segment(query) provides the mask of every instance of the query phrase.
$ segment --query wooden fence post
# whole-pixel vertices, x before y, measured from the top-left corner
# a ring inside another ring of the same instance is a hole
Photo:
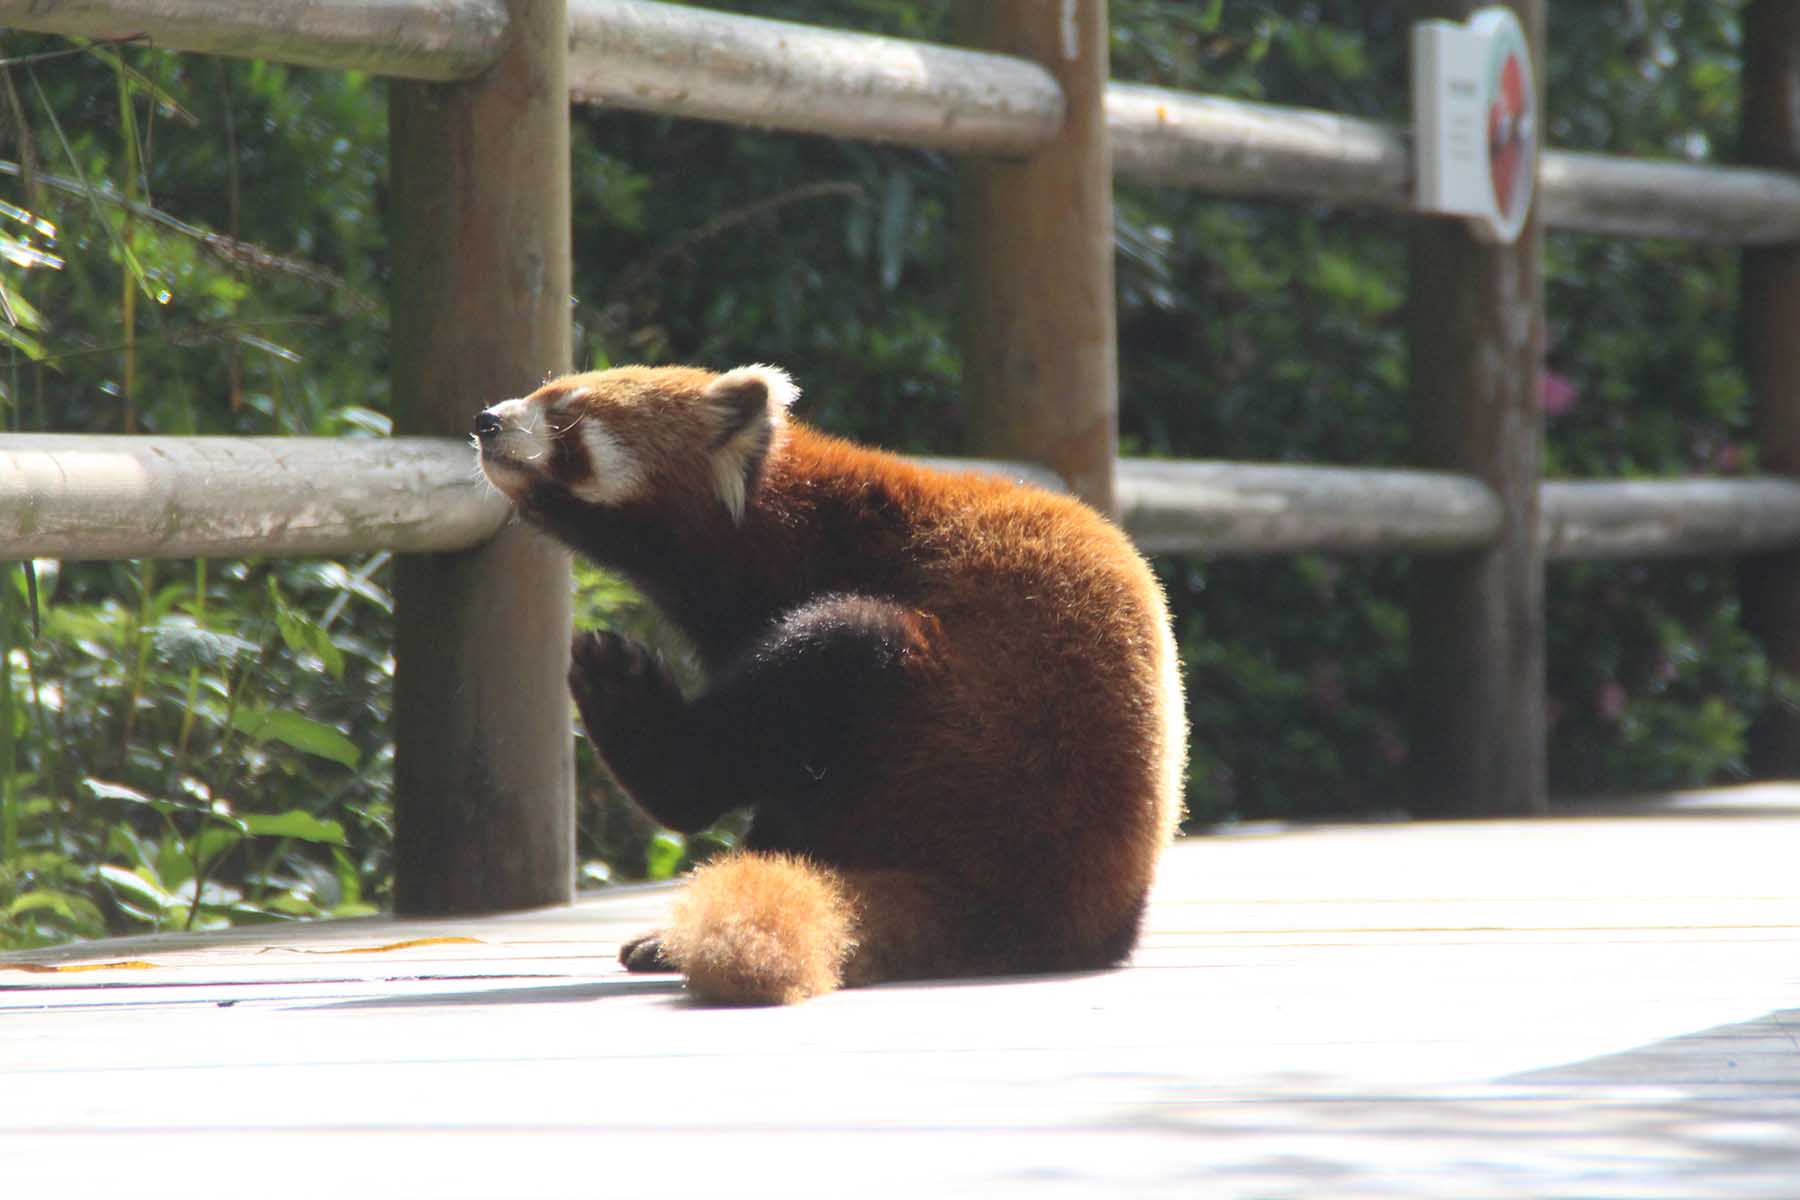
[[[1744,349],[1754,397],[1753,423],[1760,464],[1766,472],[1800,476],[1800,246],[1789,244],[1749,249],[1743,257],[1741,276]],[[1787,0],[1754,0],[1744,14],[1743,153],[1751,163],[1800,173],[1800,7]],[[1740,568],[1743,609],[1747,626],[1762,639],[1775,672],[1800,682],[1800,553],[1786,552],[1744,559]],[[1752,766],[1762,776],[1800,776],[1800,712],[1782,703],[1764,717],[1751,732]]]
[[[1410,233],[1410,353],[1417,465],[1478,476],[1499,494],[1503,513],[1499,540],[1489,551],[1414,558],[1411,608],[1413,809],[1421,815],[1466,815],[1540,812],[1547,808],[1543,567],[1538,525],[1542,427],[1538,383],[1543,348],[1542,229],[1537,212],[1511,246],[1483,244],[1455,220],[1415,218]],[[1544,113],[1545,0],[1511,0],[1537,65],[1538,114]],[[1467,19],[1482,0],[1412,0],[1412,19]]]
[[[1032,461],[1050,466],[1086,501],[1108,515],[1115,511],[1113,475],[1117,444],[1117,352],[1113,256],[1112,175],[1104,101],[1110,67],[1106,0],[957,0],[958,39],[972,48],[1008,53],[1041,63],[1057,80],[1065,98],[1064,122],[1058,138],[1024,161],[963,160],[960,225],[964,248],[963,380],[971,451],[984,457]]]
[[[570,178],[566,0],[510,0],[506,50],[490,72],[465,84],[394,83],[391,94],[393,389],[403,431],[466,438],[479,408],[529,391],[570,364]],[[395,909],[414,913],[492,910],[565,902],[572,896],[574,825],[572,719],[565,679],[570,625],[569,572],[565,554],[516,523],[479,549],[464,554],[404,557],[397,578]]]

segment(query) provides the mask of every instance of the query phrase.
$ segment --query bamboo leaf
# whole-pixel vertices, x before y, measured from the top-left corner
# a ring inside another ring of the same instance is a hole
[[[14,898],[5,911],[6,920],[13,920],[33,912],[49,912],[83,931],[101,929],[104,923],[101,913],[89,898],[79,894],[39,888],[27,891]]]
[[[118,893],[122,893],[120,898],[123,903],[135,903],[139,909],[152,918],[159,917],[167,912],[184,907],[182,900],[138,873],[112,863],[106,863],[99,866],[100,877]]]
[[[29,359],[36,361],[43,361],[47,356],[44,346],[35,338],[24,332],[18,327],[5,323],[0,323],[0,341],[17,349]]]
[[[151,797],[125,785],[112,783],[90,777],[82,780],[82,785],[96,798],[114,800],[160,809],[168,807],[168,803]]]
[[[76,178],[98,222],[106,232],[127,268],[146,297],[154,300],[156,291],[136,255],[101,207],[101,195],[88,181],[52,105],[34,76],[32,82],[40,103]]]
[[[31,623],[32,636],[35,639],[41,636],[40,598],[36,565],[34,560],[27,559],[22,561],[22,569],[27,588],[27,599]]]
[[[285,709],[241,708],[233,714],[231,723],[234,728],[257,741],[278,741],[300,751],[355,769],[360,762],[360,751],[343,733],[331,726]]]
[[[274,814],[243,814],[241,818],[251,834],[259,836],[291,838],[313,843],[340,846],[348,844],[342,825],[337,821],[318,818],[302,810],[290,810]]]
[[[87,776],[80,782],[96,799],[111,800],[146,807],[162,813],[178,811],[204,813],[230,823],[234,818],[227,815],[221,816],[208,804],[190,800],[173,800],[144,793],[128,786]],[[142,859],[141,851],[138,856]]]
[[[40,250],[27,241],[0,232],[0,259],[24,270],[39,269],[62,270],[66,261],[57,255]],[[15,292],[6,291],[0,286],[0,307],[4,307],[7,322],[36,328],[41,325],[41,318],[34,308]]]
[[[680,835],[665,831],[659,831],[652,838],[646,848],[645,875],[652,880],[667,880],[674,876],[685,854],[686,842]]]
[[[894,170],[888,176],[881,203],[880,222],[877,235],[877,249],[881,284],[884,291],[893,291],[899,284],[904,265],[907,244],[911,231],[914,208],[914,184],[912,176],[904,170]]]
[[[47,635],[56,640],[85,644],[84,648],[97,657],[108,654],[111,648],[127,640],[128,630],[124,624],[93,611],[84,611],[68,606],[53,606],[44,614],[44,624]]]
[[[298,656],[312,655],[320,659],[333,680],[342,680],[344,668],[343,654],[327,633],[303,613],[288,604],[275,579],[271,576],[268,581],[268,591],[275,610],[278,629],[283,640],[291,652]]]
[[[199,128],[200,120],[165,88],[157,82],[129,65],[114,51],[87,39],[73,38],[76,43],[88,49],[91,55],[124,76],[130,88],[144,93],[171,115],[191,127]]]

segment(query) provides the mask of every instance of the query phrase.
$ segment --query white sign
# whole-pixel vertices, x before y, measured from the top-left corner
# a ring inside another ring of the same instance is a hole
[[[1540,123],[1532,61],[1524,32],[1512,10],[1494,6],[1477,12],[1466,24],[1437,20],[1416,23],[1412,32],[1413,103],[1415,136],[1416,202],[1422,211],[1464,216],[1479,237],[1501,243],[1514,242],[1528,219],[1536,183]]]

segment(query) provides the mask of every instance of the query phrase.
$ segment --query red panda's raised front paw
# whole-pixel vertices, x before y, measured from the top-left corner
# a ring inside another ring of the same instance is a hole
[[[684,702],[667,665],[650,648],[612,632],[594,631],[577,634],[572,641],[569,686],[589,737],[603,757],[611,757],[609,749],[643,744],[647,738],[666,737]]]
[[[710,730],[695,719],[695,706],[687,703],[666,663],[648,647],[607,631],[578,634],[572,643],[569,684],[588,737],[612,777],[649,816],[670,829],[690,834],[708,826],[734,804],[745,802],[739,789],[699,769],[715,761],[727,731]]]

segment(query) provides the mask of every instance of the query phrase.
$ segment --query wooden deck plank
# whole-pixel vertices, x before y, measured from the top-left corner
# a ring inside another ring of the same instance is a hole
[[[625,976],[611,961],[620,939],[657,921],[669,889],[625,889],[543,912],[440,922],[382,919],[107,942],[0,958],[0,1153],[7,1195],[192,1195],[209,1181],[253,1181],[261,1196],[314,1195],[327,1188],[406,1197],[742,1194],[1525,1196],[1798,1196],[1800,1181],[1800,787],[1692,795],[1628,815],[1515,822],[1330,827],[1189,840],[1171,852],[1134,966],[1097,975],[874,988],[771,1011],[697,1007],[672,979]],[[4,969],[127,961],[153,966],[50,973]]]

